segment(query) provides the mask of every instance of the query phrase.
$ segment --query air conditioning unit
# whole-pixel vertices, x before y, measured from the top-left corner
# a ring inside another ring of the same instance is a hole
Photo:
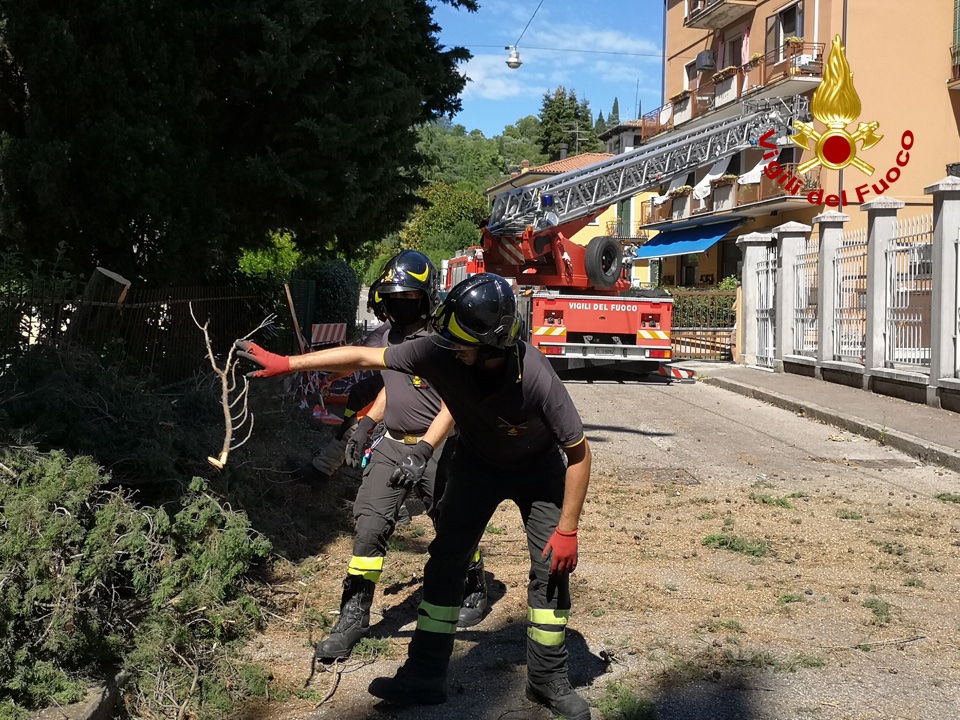
[[[811,54],[803,54],[796,56],[793,60],[793,67],[802,67],[814,64],[814,56]]]
[[[695,69],[697,72],[716,69],[716,60],[714,52],[710,50],[706,50],[698,53],[695,60]]]

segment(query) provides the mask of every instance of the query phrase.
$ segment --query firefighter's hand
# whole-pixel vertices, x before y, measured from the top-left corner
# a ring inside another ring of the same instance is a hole
[[[289,357],[275,354],[264,349],[255,343],[248,341],[238,341],[234,344],[237,349],[237,355],[260,365],[262,369],[251,373],[247,373],[247,377],[270,377],[288,374],[292,372]]]
[[[578,559],[578,548],[577,529],[567,532],[557,528],[547,543],[542,554],[543,559],[547,559],[548,553],[552,553],[551,573],[570,573],[575,570]]]
[[[428,443],[421,440],[403,457],[391,476],[390,483],[391,487],[411,489],[421,482],[429,460],[433,453],[433,447]]]
[[[361,467],[362,462],[365,450],[368,444],[370,435],[377,423],[368,416],[364,416],[358,423],[356,428],[347,443],[345,450],[345,462],[348,467],[353,467],[357,468]]]

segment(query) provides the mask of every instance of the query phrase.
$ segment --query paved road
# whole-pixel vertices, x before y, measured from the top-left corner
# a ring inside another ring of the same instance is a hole
[[[923,464],[880,444],[704,383],[670,384],[600,374],[566,381],[581,412],[594,452],[594,488],[581,525],[582,555],[571,623],[572,669],[584,695],[597,702],[611,679],[622,677],[641,685],[656,702],[658,720],[897,719],[953,720],[960,705],[959,554],[953,540],[960,531],[960,506],[934,500],[934,494],[958,491],[960,477],[947,470]],[[298,718],[352,720],[395,717],[405,719],[547,720],[549,714],[523,700],[523,629],[511,614],[524,602],[522,562],[509,564],[521,546],[490,536],[488,566],[506,585],[505,593],[481,627],[458,635],[458,650],[450,671],[454,692],[446,706],[398,711],[378,705],[364,691],[371,677],[394,672],[396,661],[383,661],[343,676],[335,697],[315,711],[278,714],[270,720]],[[738,532],[768,539],[777,550],[774,557],[757,558],[702,548],[700,538],[721,531],[725,514],[736,518]],[[881,595],[897,611],[887,625],[876,625],[861,599]],[[727,618],[742,618],[743,635],[725,639],[702,630]],[[772,672],[784,658],[808,658],[825,656],[827,667]],[[748,497],[794,497],[792,510],[758,505]],[[504,510],[506,537],[516,543],[520,530],[514,509]],[[848,507],[862,513],[862,520],[843,523],[837,513]],[[603,661],[619,646],[622,654],[613,665]],[[398,633],[408,638],[409,623]]]

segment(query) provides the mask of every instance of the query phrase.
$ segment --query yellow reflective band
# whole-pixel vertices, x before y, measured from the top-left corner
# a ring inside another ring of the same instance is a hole
[[[383,367],[386,368],[387,366],[385,358],[385,354],[388,348],[384,348],[382,353],[381,356],[381,360],[380,360]]]
[[[569,616],[569,610],[549,609],[537,609],[528,607],[528,621],[539,624],[546,625],[558,625],[563,626],[567,624]]]
[[[572,448],[584,442],[585,438],[585,434],[577,441],[569,445],[562,446],[566,449]]]
[[[419,607],[419,613],[421,617],[424,615],[437,620],[455,623],[459,618],[460,606],[438,606],[422,600]]]
[[[407,274],[420,281],[425,282],[429,273],[429,266],[421,273],[415,273],[408,270]]]
[[[479,340],[469,334],[463,329],[459,325],[456,320],[455,316],[452,312],[449,317],[448,328],[452,334],[468,343],[475,344],[479,342]]]
[[[565,635],[564,631],[545,631],[535,627],[528,627],[527,632],[529,638],[542,645],[554,647],[562,645],[565,639]]]
[[[481,553],[479,549],[480,548],[478,548],[475,553],[472,562],[474,563],[478,563],[481,559]]]
[[[417,622],[417,629],[422,631],[440,634],[456,634],[456,622],[450,622],[440,621],[424,616],[419,616]]]
[[[362,576],[366,579],[374,582],[378,582],[382,571],[384,557],[363,557],[353,556],[348,567],[348,574]]]

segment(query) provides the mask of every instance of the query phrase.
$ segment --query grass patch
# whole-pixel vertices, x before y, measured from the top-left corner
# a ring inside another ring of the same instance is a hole
[[[369,637],[360,639],[354,647],[351,653],[351,658],[371,661],[378,657],[389,655],[390,647],[390,643],[388,639],[384,638],[372,638]]]
[[[797,593],[782,593],[777,600],[777,606],[784,606],[790,604],[803,602],[803,596]]]
[[[716,512],[706,512],[702,514],[697,516],[697,520],[708,520],[712,519],[716,517]]]
[[[792,509],[793,505],[785,498],[781,497],[775,497],[770,495],[757,493],[751,493],[748,497],[756,503],[774,506],[786,509]]]
[[[491,524],[488,524],[485,530],[486,533],[494,535],[502,535],[506,533],[505,529]]]
[[[764,557],[770,550],[769,544],[762,540],[751,540],[741,537],[728,534],[722,533],[709,535],[701,541],[704,546],[727,550],[755,557]]]
[[[954,493],[940,493],[934,496],[935,498],[944,502],[949,502],[953,503],[960,504],[960,494]]]
[[[900,543],[885,542],[880,545],[880,550],[885,553],[900,557],[904,556],[908,552],[909,548]]]
[[[820,656],[799,655],[783,660],[777,658],[767,651],[763,651],[753,655],[749,659],[749,664],[754,667],[760,668],[769,667],[775,671],[780,672],[795,672],[800,669],[809,668],[821,668],[826,666],[826,659]]]
[[[903,586],[908,587],[922,588],[927,587],[925,583],[921,578],[912,577],[906,578],[903,582]]]
[[[655,705],[651,702],[637,697],[632,690],[621,683],[607,683],[603,696],[597,701],[596,706],[604,720],[657,720],[658,716]]]
[[[837,509],[836,515],[839,519],[844,520],[859,520],[863,517],[861,513],[855,511],[844,509]]]
[[[874,615],[870,623],[882,627],[889,624],[893,621],[894,606],[889,603],[878,598],[869,598],[863,601],[862,606],[871,610]]]

